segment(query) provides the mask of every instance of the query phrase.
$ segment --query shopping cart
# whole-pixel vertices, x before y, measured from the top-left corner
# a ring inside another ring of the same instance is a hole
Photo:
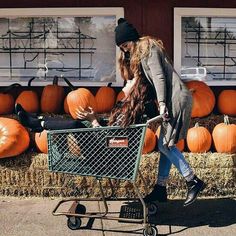
[[[139,171],[139,167],[145,135],[146,129],[149,124],[154,121],[161,121],[162,117],[158,116],[151,119],[145,124],[132,125],[127,128],[123,128],[114,126],[91,128],[86,128],[48,131],[48,156],[49,170],[53,172],[60,172],[83,176],[95,177],[99,184],[101,194],[101,198],[81,198],[61,200],[56,206],[52,213],[55,216],[63,215],[67,216],[67,224],[70,229],[79,229],[82,223],[81,218],[98,218],[122,221],[122,222],[139,223],[144,225],[143,236],[154,236],[158,234],[156,226],[151,224],[148,219],[150,214],[155,214],[157,210],[157,204],[146,205],[135,181],[138,173],[144,183],[145,191],[147,195],[147,190],[144,178]],[[133,218],[110,216],[109,214],[107,201],[113,200],[121,200],[141,202],[142,210],[142,218]],[[117,198],[113,197],[114,192],[111,179],[124,180],[131,182],[138,197],[134,198]],[[93,213],[95,212],[86,213],[86,207],[79,203],[82,201],[103,201],[105,208],[105,213]],[[107,178],[112,191],[110,196],[105,196],[101,181],[103,178]],[[73,202],[69,210],[61,212],[58,209],[60,205],[69,201]]]

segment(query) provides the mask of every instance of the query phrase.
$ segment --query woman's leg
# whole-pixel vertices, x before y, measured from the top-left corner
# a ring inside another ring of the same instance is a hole
[[[84,124],[77,120],[60,118],[61,117],[48,117],[38,116],[32,115],[32,114],[25,111],[21,106],[17,105],[16,108],[16,113],[18,116],[21,123],[25,126],[31,129],[35,132],[42,132],[44,129],[49,130],[72,129],[75,128],[82,128],[86,127]]]
[[[160,155],[159,164],[157,176],[158,176],[157,179],[157,184],[161,186],[166,186],[167,184],[172,163],[171,162],[165,155],[164,153],[160,152]]]
[[[170,171],[172,163],[170,161],[161,151],[160,154],[159,164],[157,176],[157,182],[154,187],[151,193],[148,194],[144,199],[145,203],[154,201],[165,202],[167,201],[167,192],[166,187],[169,176]]]
[[[161,134],[158,141],[158,147],[160,151],[160,152],[164,154],[166,158],[168,158],[171,163],[175,165],[175,166],[183,177],[188,181],[194,178],[194,173],[192,169],[181,152],[174,146],[170,148],[163,146],[163,135]]]
[[[195,175],[192,169],[186,160],[181,152],[174,146],[170,148],[167,147],[163,145],[163,137],[164,136],[160,135],[158,143],[159,150],[168,158],[171,163],[173,163],[183,177],[185,178],[188,190],[187,195],[187,197],[184,203],[184,207],[189,205],[195,201],[198,195],[206,186],[206,184]]]
[[[44,129],[49,130],[55,130],[68,129],[85,128],[86,126],[82,123],[80,121],[71,119],[67,119],[55,117],[44,117],[41,123]]]

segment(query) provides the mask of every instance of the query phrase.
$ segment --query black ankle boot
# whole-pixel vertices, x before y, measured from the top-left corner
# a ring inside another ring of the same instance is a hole
[[[186,182],[188,191],[187,194],[186,200],[185,201],[183,205],[183,206],[187,206],[193,203],[196,199],[199,193],[205,189],[206,185],[204,182],[195,176],[192,181]]]
[[[156,184],[154,187],[154,188],[151,193],[150,193],[144,198],[144,202],[147,203],[155,201],[163,202],[167,202],[167,193],[166,186],[161,186]]]
[[[18,114],[19,119],[21,124],[31,129],[31,131],[36,132],[42,132],[44,130],[41,124],[41,120],[40,119],[29,116],[27,112],[21,111],[19,111]]]

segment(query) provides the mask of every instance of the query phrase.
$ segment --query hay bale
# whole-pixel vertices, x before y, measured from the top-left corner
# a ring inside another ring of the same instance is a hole
[[[96,197],[100,196],[99,186],[95,178],[89,177],[78,176],[62,173],[54,173],[48,171],[47,154],[41,154],[29,152],[13,158],[0,159],[0,195],[5,196],[24,196],[53,197]],[[195,171],[197,175],[201,177],[208,185],[206,191],[203,192],[202,196],[207,197],[231,197],[236,195],[236,154],[209,153],[202,154],[184,153],[187,159]],[[148,191],[152,191],[151,190],[156,181],[156,168],[158,167],[159,153],[154,152],[142,156],[140,170],[148,185]],[[169,198],[185,198],[186,190],[185,182],[176,169],[173,167],[170,174],[170,180],[168,186]],[[129,181],[117,180],[112,180],[114,188],[115,195],[119,197],[127,197],[136,196],[132,185]],[[111,193],[108,180],[102,180],[105,193],[109,195]],[[138,176],[137,183],[141,192],[144,193],[144,185]]]

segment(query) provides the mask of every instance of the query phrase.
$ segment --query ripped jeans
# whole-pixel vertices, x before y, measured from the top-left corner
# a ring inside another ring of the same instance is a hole
[[[168,179],[172,163],[176,167],[181,175],[186,178],[188,176],[193,175],[193,171],[189,164],[186,160],[182,153],[180,152],[176,146],[169,148],[163,145],[163,136],[161,133],[158,142],[158,147],[160,152],[160,156],[158,172],[158,182],[159,182],[165,185]]]

